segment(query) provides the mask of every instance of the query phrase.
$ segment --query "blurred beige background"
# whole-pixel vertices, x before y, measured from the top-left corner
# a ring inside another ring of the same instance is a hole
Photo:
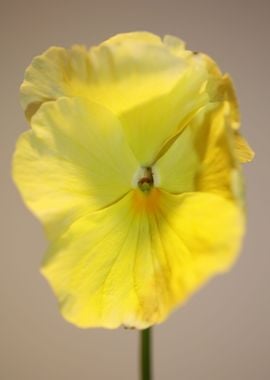
[[[0,330],[0,380],[104,380],[137,380],[137,363],[138,337],[136,331],[80,330],[65,322],[58,313],[54,296],[37,269],[46,246],[40,225],[26,209],[10,179],[10,161],[16,139],[27,126],[18,102],[18,91],[25,69],[33,57],[52,45],[68,46],[74,43],[96,44],[116,33],[135,30],[147,30],[160,34],[174,34],[185,40],[191,49],[207,52],[217,60],[224,71],[228,71],[234,79],[241,107],[244,133],[257,153],[255,162],[246,167],[249,217],[248,232],[240,259],[230,274],[214,279],[162,325],[155,328],[154,339],[155,380],[270,380],[270,308],[269,285],[270,271],[269,232],[269,139],[269,87],[270,33],[269,20],[270,2],[266,0],[214,1],[192,0],[178,1],[80,0],[74,1],[60,0],[0,0],[0,23],[1,55],[0,63],[1,119],[0,131],[1,201]]]

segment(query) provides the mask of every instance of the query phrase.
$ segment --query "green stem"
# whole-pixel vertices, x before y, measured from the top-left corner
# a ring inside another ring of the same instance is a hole
[[[149,327],[148,329],[142,330],[141,331],[140,353],[141,355],[141,380],[151,380],[151,330]]]

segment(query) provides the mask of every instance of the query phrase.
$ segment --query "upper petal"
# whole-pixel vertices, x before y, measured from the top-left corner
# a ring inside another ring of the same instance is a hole
[[[101,103],[117,113],[122,112],[139,104],[171,90],[186,66],[186,57],[189,53],[185,51],[182,42],[172,44],[170,37],[166,39],[164,44],[158,36],[145,32],[136,32],[118,35],[89,50],[82,46],[74,46],[70,49],[66,49],[55,47],[50,48],[43,54],[35,58],[27,70],[24,81],[21,87],[21,103],[29,120],[43,102],[63,96],[73,96],[80,95]]]
[[[240,126],[240,118],[238,105],[235,93],[231,79],[227,74],[223,75],[217,65],[211,58],[204,54],[192,54],[185,49],[186,55],[181,54],[181,59],[185,59],[186,67],[179,74],[179,78],[171,91],[127,110],[120,115],[129,144],[140,163],[145,166],[149,166],[156,162],[165,152],[171,144],[171,141],[181,134],[184,128],[189,126],[189,123],[196,119],[197,114],[203,114],[211,108],[213,103],[216,106],[226,108],[226,113],[228,128],[236,131]],[[170,37],[165,40],[168,44],[173,46],[174,38]],[[176,40],[176,48],[183,52],[183,46],[179,45]],[[241,155],[239,143],[238,146],[239,155]],[[242,156],[246,154],[247,150],[246,148]]]
[[[62,227],[68,224],[81,213],[104,207],[117,200],[130,190],[132,183],[132,177],[137,167],[137,163],[125,140],[120,123],[114,115],[102,106],[80,99],[59,98],[56,102],[49,102],[43,105],[33,118],[32,123],[32,129],[22,135],[18,142],[14,158],[13,173],[14,179],[26,203],[30,208],[45,224],[49,235],[56,235]]]
[[[154,165],[153,169],[156,186],[169,192],[174,193],[180,193],[194,191],[196,190],[196,177],[200,168],[201,162],[199,155],[197,151],[195,142],[196,140],[197,129],[203,126],[196,124],[193,128],[189,125],[178,135],[177,135],[168,142],[168,147]],[[203,140],[201,144],[204,144]]]
[[[233,180],[234,176],[234,172],[240,170],[233,145],[234,141],[234,135],[227,117],[227,106],[226,102],[221,103],[217,102],[208,105],[200,110],[186,127],[185,130],[173,139],[167,150],[154,165],[154,171],[157,177],[157,186],[168,191],[175,193],[180,193],[194,191],[200,191],[217,193],[227,198],[237,198],[238,194],[234,194]]]
[[[186,60],[186,68],[179,73],[179,78],[171,91],[141,104],[122,113],[120,117],[130,146],[141,165],[148,166],[153,164],[166,144],[168,140],[181,131],[201,108],[210,102],[209,94],[205,90],[205,86],[208,79],[208,74],[206,65],[202,57],[198,56],[189,56]]]

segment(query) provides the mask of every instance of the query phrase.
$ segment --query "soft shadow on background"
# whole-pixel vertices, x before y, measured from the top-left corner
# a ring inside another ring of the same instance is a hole
[[[231,74],[235,82],[242,112],[243,132],[257,154],[255,161],[244,169],[246,174],[249,222],[248,231],[240,259],[229,274],[213,279],[182,308],[178,310],[162,325],[155,328],[155,380],[268,380],[270,376],[270,332],[269,271],[270,265],[269,242],[269,143],[270,139],[269,126],[269,41],[270,35],[269,18],[270,4],[267,0],[248,1],[158,0],[154,1],[54,0],[41,1],[37,0],[9,1],[2,0],[0,4],[1,76],[1,119],[0,134],[1,203],[0,328],[0,380],[105,380],[137,380],[137,332],[133,331],[80,330],[65,322],[58,313],[55,298],[39,272],[39,265],[46,245],[40,225],[25,208],[10,178],[10,162],[16,139],[21,132],[28,128],[19,104],[18,91],[26,66],[30,64],[32,58],[52,45],[69,46],[75,43],[94,45],[116,33],[137,30],[148,30],[161,35],[174,34],[184,39],[192,50],[203,51],[214,57],[223,69]]]

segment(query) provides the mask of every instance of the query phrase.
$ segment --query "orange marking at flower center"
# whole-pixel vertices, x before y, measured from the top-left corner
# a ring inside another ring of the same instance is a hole
[[[145,193],[140,190],[141,189],[135,189],[133,192],[133,202],[135,210],[138,212],[154,213],[158,210],[160,202],[160,198],[161,194],[159,189],[155,188],[152,188],[149,192]]]

